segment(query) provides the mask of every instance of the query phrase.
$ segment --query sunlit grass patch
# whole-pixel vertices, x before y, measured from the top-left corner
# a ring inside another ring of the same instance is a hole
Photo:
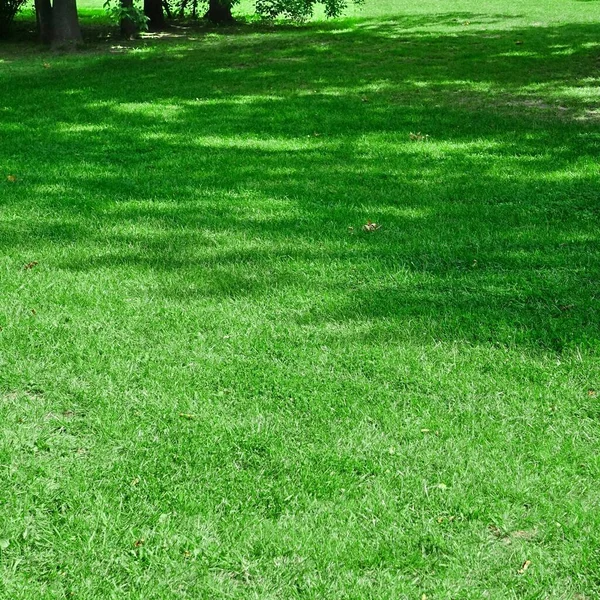
[[[350,18],[291,27],[260,24],[122,42],[95,42],[77,55],[52,54],[14,42],[0,48],[0,117],[0,596],[20,600],[69,597],[85,598],[545,598],[589,600],[599,595],[600,362],[599,246],[598,19],[597,2],[521,2],[368,2]]]

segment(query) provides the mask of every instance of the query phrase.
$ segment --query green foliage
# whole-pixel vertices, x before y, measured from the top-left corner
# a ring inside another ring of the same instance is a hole
[[[339,16],[348,5],[347,0],[256,0],[255,6],[257,13],[264,17],[269,18],[283,17],[301,21],[306,20],[312,16],[315,8],[318,4],[322,4],[324,8],[326,16],[331,17]],[[359,4],[364,0],[354,0],[354,3]]]
[[[149,18],[145,15],[142,7],[136,4],[132,6],[123,6],[119,0],[106,0],[103,6],[112,22],[116,23],[120,23],[123,19],[128,18],[132,21],[137,31],[147,31]]]
[[[333,17],[340,16],[350,3],[359,5],[365,1],[363,0],[257,0],[253,5],[257,14],[264,18],[273,19],[280,17],[300,21],[306,21],[312,16],[316,7],[321,4],[327,17]],[[181,17],[185,15],[196,17],[203,14],[207,4],[206,0],[176,0],[170,7],[170,12]],[[239,4],[241,0],[223,0],[221,4],[233,7]]]
[[[4,35],[9,31],[17,12],[26,4],[27,0],[0,0],[0,35]]]

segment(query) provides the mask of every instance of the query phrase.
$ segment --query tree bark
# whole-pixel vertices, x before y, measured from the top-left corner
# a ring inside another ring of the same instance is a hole
[[[56,47],[74,46],[82,41],[81,31],[78,20],[76,0],[54,0],[52,11],[52,22],[53,26],[52,41],[52,45]]]
[[[36,19],[39,38],[42,43],[47,44],[51,44],[53,37],[53,19],[52,8],[50,0],[35,0]]]
[[[144,0],[144,13],[149,20],[148,23],[148,29],[152,31],[159,31],[165,28],[165,20],[163,10],[163,0]]]
[[[204,17],[206,19],[215,24],[222,24],[233,23],[234,19],[231,12],[231,7],[227,2],[223,3],[218,0],[209,0],[209,8]]]
[[[137,29],[135,24],[133,20],[128,17],[123,17],[120,22],[120,29],[122,37],[129,39],[133,37],[137,33]],[[133,0],[121,0],[121,5],[124,9],[128,9],[133,8]]]

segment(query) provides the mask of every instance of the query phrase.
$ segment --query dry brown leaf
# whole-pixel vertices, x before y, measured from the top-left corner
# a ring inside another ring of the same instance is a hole
[[[381,225],[380,225],[369,220],[362,228],[364,232],[372,232],[377,230],[381,228]]]
[[[526,560],[518,571],[519,574],[524,574],[528,569],[531,564],[531,562],[530,560]]]
[[[139,539],[134,542],[134,547],[137,548],[138,548],[144,545],[145,541],[144,539]]]
[[[9,182],[13,182],[13,183],[17,181],[17,177],[13,175],[8,175],[7,177],[7,181]]]
[[[588,389],[588,396],[591,397],[596,397],[597,393],[594,389],[590,389],[589,391]]]
[[[25,265],[24,266],[24,270],[28,270],[33,268],[40,263],[37,262],[39,261],[34,261],[30,262]]]

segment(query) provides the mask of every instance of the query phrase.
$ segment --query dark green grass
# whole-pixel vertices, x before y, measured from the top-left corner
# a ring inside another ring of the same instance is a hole
[[[76,55],[53,54],[15,42],[0,49],[0,599],[128,598],[595,599],[600,593],[600,312],[599,308],[600,2],[455,3],[389,6],[389,13],[298,28],[241,28],[210,33],[201,30],[119,45],[97,44]],[[361,231],[368,219],[382,225],[375,233]]]

